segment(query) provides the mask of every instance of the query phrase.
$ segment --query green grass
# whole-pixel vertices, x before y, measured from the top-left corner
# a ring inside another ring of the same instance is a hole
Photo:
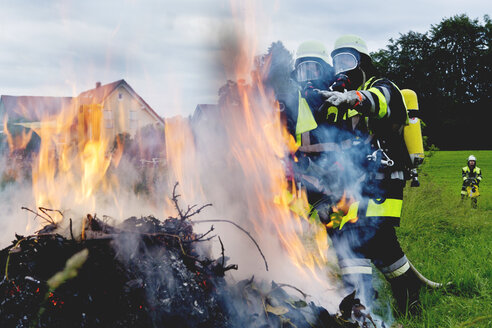
[[[401,227],[397,231],[400,242],[409,259],[427,278],[439,282],[452,282],[451,286],[438,290],[422,290],[421,297],[423,309],[421,317],[415,318],[401,318],[397,321],[405,327],[492,327],[492,151],[437,151],[428,154],[419,174],[421,186],[417,188],[406,187]],[[461,167],[466,166],[466,159],[471,153],[477,157],[477,165],[482,169],[483,179],[481,183],[477,209],[472,209],[469,200],[463,203],[460,201],[461,180]]]

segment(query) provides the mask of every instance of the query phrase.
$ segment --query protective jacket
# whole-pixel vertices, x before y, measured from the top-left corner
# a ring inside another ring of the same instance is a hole
[[[373,160],[368,168],[368,179],[364,185],[364,193],[369,199],[365,204],[361,204],[359,213],[369,218],[391,218],[394,225],[399,225],[402,207],[403,191],[406,182],[404,172],[405,166],[412,165],[405,143],[403,135],[403,128],[408,122],[408,115],[403,97],[398,87],[386,78],[377,79],[372,76],[359,90],[364,96],[362,102],[356,107],[367,119],[369,129],[373,136]],[[381,160],[386,160],[386,164],[381,164]]]
[[[398,303],[403,308],[409,296],[412,301],[416,298],[419,286],[418,281],[409,269],[410,265],[397,239],[394,226],[399,225],[402,209],[405,182],[404,167],[412,164],[403,137],[403,128],[408,122],[408,116],[404,99],[397,86],[386,78],[377,79],[373,77],[357,90],[364,96],[356,108],[366,118],[369,130],[373,138],[369,164],[366,168],[367,179],[363,183],[362,199],[358,205],[358,219],[355,224],[346,224],[342,230],[335,229],[329,233],[335,247],[345,285],[361,291],[360,296],[370,303],[374,293],[371,282],[372,276],[371,262],[382,272],[391,284]]]
[[[285,116],[289,132],[295,137],[298,147],[296,154],[297,161],[293,164],[296,181],[301,183],[306,189],[309,203],[319,211],[321,205],[329,207],[340,200],[348,185],[354,183],[354,172],[347,172],[347,167],[342,164],[346,162],[344,151],[352,147],[355,136],[350,130],[335,122],[327,112],[326,108],[320,109],[316,107],[317,101],[313,101],[313,94],[305,90],[297,90],[295,100],[292,96],[281,99],[285,106]],[[364,144],[368,148],[369,139],[361,141],[361,148]]]
[[[482,179],[481,169],[480,168],[476,166],[472,169],[471,170],[469,166],[466,166],[462,168],[462,175],[464,185],[466,181],[466,180],[471,179],[476,180],[478,186]]]

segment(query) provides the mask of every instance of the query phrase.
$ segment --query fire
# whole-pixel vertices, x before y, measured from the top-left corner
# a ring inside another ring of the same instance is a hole
[[[13,136],[9,131],[7,127],[8,120],[8,116],[6,116],[4,120],[3,129],[3,133],[6,135],[9,148],[11,155],[13,151],[18,150],[22,150],[26,148],[32,136],[32,130],[27,131],[23,129],[20,135]]]
[[[177,182],[180,184],[180,193],[185,202],[189,204],[194,204],[199,201],[206,199],[202,187],[197,156],[197,151],[191,127],[186,119],[178,116],[165,121],[165,129],[166,155],[168,170],[168,190],[172,190],[172,185]],[[166,207],[166,211],[173,209],[173,205],[169,202]]]
[[[319,274],[326,269],[328,244],[326,229],[316,218],[309,215],[310,209],[305,192],[289,179],[286,165],[297,148],[297,144],[281,120],[279,107],[272,90],[263,84],[262,77],[270,65],[269,58],[256,58],[257,40],[239,35],[234,39],[239,43],[234,50],[233,60],[225,54],[225,59],[236,64],[231,73],[235,83],[231,86],[234,90],[233,95],[218,106],[218,122],[222,122],[222,126],[207,126],[211,130],[220,130],[220,155],[218,164],[223,170],[220,183],[235,185],[229,189],[223,186],[227,193],[232,190],[238,194],[220,195],[230,203],[219,207],[219,211],[229,207],[241,207],[241,214],[260,238],[272,238],[268,242],[280,244],[293,265],[298,269],[298,274],[308,281],[315,281],[326,288],[326,277]],[[95,212],[98,208],[99,194],[111,195],[118,184],[117,177],[107,175],[111,164],[118,167],[124,149],[121,140],[116,140],[116,150],[112,152],[112,139],[104,134],[102,108],[95,104],[85,105],[75,101],[55,117],[46,117],[38,124],[29,126],[41,140],[39,151],[33,160],[32,171],[33,191],[37,207],[56,209],[79,208],[82,213]],[[218,181],[210,181],[207,170],[215,162],[214,154],[205,154],[199,143],[205,144],[209,141],[197,140],[195,131],[189,119],[176,117],[165,121],[167,173],[167,193],[171,190],[174,183],[179,182],[179,192],[185,205],[200,203],[216,196],[207,187]],[[243,26],[238,27],[237,31],[254,30],[255,22],[251,7],[246,19],[237,19]],[[174,208],[173,203],[161,204],[167,210]],[[347,204],[339,204],[339,208],[346,208]],[[116,195],[113,203],[119,203]],[[12,148],[17,143],[11,140]],[[235,7],[236,12],[244,12]],[[254,65],[256,69],[249,75]],[[61,220],[61,215],[54,220]],[[4,132],[7,126],[4,122]]]
[[[233,74],[237,96],[220,106],[230,150],[228,162],[233,163],[240,168],[241,176],[235,178],[250,192],[244,195],[247,211],[245,215],[258,236],[273,235],[274,242],[279,242],[291,261],[305,279],[314,280],[326,287],[326,278],[318,274],[326,269],[328,244],[326,228],[314,218],[308,217],[309,207],[305,193],[294,184],[289,182],[286,176],[286,165],[289,161],[289,154],[295,152],[297,145],[282,122],[279,109],[272,90],[263,85],[262,78],[264,72],[269,68],[270,58],[255,58],[257,40],[241,34],[236,41],[241,43],[235,49],[240,52],[230,54],[236,64]],[[243,11],[233,6],[236,12],[246,13],[237,19],[236,31],[255,30],[255,16],[251,14],[252,8],[247,6]],[[250,80],[246,79],[254,67]]]
[[[357,211],[359,202],[356,202],[354,198],[349,196],[345,192],[340,200],[336,205],[332,207],[331,221],[327,225],[326,223],[327,228],[337,228],[341,229],[347,222],[354,223],[358,221]]]
[[[109,149],[110,139],[101,133],[102,116],[97,114],[97,107],[85,107],[74,102],[71,106],[60,110],[60,115],[53,117],[45,117],[36,124],[31,124],[30,128],[40,137],[40,146],[39,151],[32,161],[32,184],[36,207],[42,207],[56,209],[65,209],[80,206],[86,211],[94,211],[96,206],[96,192],[105,188],[106,173],[111,162]],[[58,222],[62,218],[61,214],[53,219]]]

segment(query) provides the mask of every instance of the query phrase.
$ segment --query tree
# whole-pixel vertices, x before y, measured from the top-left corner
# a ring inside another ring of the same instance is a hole
[[[490,44],[492,22],[488,16],[483,17],[485,24],[481,25],[478,19],[473,20],[465,15],[459,15],[443,20],[425,33],[410,32],[401,36],[396,40],[391,39],[387,48],[371,54],[376,67],[381,73],[397,83],[400,88],[411,88],[418,94],[421,113],[428,126],[427,132],[431,143],[443,149],[475,149],[487,147],[486,124],[484,118],[492,107],[491,100],[492,89],[489,77],[492,73],[492,62]]]

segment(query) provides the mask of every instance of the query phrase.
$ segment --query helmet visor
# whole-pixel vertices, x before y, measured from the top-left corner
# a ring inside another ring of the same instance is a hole
[[[341,52],[343,53],[336,54],[333,58],[333,64],[335,72],[335,74],[339,74],[340,73],[349,71],[356,68],[358,64],[358,61],[355,55],[352,54],[347,52]]]
[[[323,77],[323,68],[321,64],[315,61],[304,61],[299,64],[296,69],[296,78],[298,82],[303,82],[317,80]]]

